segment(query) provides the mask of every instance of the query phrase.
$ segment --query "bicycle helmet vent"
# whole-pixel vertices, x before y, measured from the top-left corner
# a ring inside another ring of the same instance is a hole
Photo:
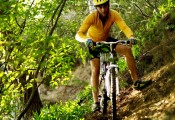
[[[93,0],[93,2],[95,6],[104,4],[105,3],[109,1],[110,0]]]

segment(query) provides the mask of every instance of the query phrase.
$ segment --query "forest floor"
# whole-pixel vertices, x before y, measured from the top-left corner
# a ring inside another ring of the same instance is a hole
[[[138,70],[141,74],[141,78],[145,80],[152,80],[153,82],[151,85],[141,91],[134,90],[131,86],[120,90],[120,95],[117,100],[117,105],[118,115],[121,120],[175,120],[175,74],[174,76],[175,68],[175,32],[168,32],[166,39],[161,40],[161,41],[158,45],[154,44],[148,44],[144,51],[143,49],[143,54],[136,60],[139,62],[144,63],[144,66],[142,63],[141,68],[138,64]],[[79,91],[83,89],[83,85],[72,85],[70,86],[61,86],[54,90],[49,90],[41,86],[42,90],[41,99],[46,102],[48,101],[52,103],[60,100],[65,101],[69,99],[74,99]],[[90,76],[90,65],[86,66],[80,66],[74,71],[74,75],[79,77],[77,79],[84,80],[89,80]],[[87,115],[86,120],[110,120],[110,115],[106,117],[102,116],[103,115],[96,113],[92,113],[94,114]],[[125,76],[129,76],[127,72]],[[85,81],[83,82],[87,83],[90,81]]]

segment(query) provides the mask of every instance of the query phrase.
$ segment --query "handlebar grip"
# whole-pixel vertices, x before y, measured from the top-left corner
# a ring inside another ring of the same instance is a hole
[[[137,40],[132,38],[128,40],[130,41],[130,43],[134,45],[138,44],[137,43]]]

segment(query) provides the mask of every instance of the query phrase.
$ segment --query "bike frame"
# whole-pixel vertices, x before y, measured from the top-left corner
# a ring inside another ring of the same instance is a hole
[[[101,104],[102,112],[103,114],[107,114],[108,101],[111,100],[112,104],[112,119],[115,120],[116,120],[117,116],[116,101],[116,97],[120,95],[119,92],[119,81],[118,77],[119,69],[117,61],[118,61],[117,54],[115,49],[117,44],[120,43],[128,45],[133,41],[125,40],[119,40],[115,42],[99,42],[103,44],[108,44],[110,48],[108,53],[100,53],[100,62],[101,66],[100,71],[101,71],[100,76],[100,86],[102,87],[101,94],[102,94],[100,102]]]

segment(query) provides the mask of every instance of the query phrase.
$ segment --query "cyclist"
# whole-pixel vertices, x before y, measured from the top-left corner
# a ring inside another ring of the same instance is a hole
[[[127,38],[132,39],[134,39],[134,35],[132,31],[126,24],[118,12],[110,8],[109,0],[93,0],[94,5],[96,9],[97,10],[93,12],[88,15],[85,19],[78,31],[75,37],[77,41],[84,42],[85,42],[89,49],[89,53],[91,54],[90,65],[91,63],[91,69],[92,73],[91,74],[91,80],[92,92],[94,103],[92,108],[94,112],[100,110],[100,104],[98,100],[98,96],[99,90],[98,92],[99,81],[100,65],[99,52],[95,51],[93,51],[93,49],[96,44],[95,42],[106,41],[112,41],[116,40],[110,37],[109,38],[109,33],[111,26],[115,23],[117,24],[119,28],[123,31]],[[136,69],[136,65],[134,59],[131,48],[132,44],[128,46],[120,44],[119,43],[116,47],[116,52],[122,55],[126,58],[126,62],[128,66],[134,85],[134,88],[138,90],[147,85],[150,81],[143,81],[139,79],[137,73]]]

